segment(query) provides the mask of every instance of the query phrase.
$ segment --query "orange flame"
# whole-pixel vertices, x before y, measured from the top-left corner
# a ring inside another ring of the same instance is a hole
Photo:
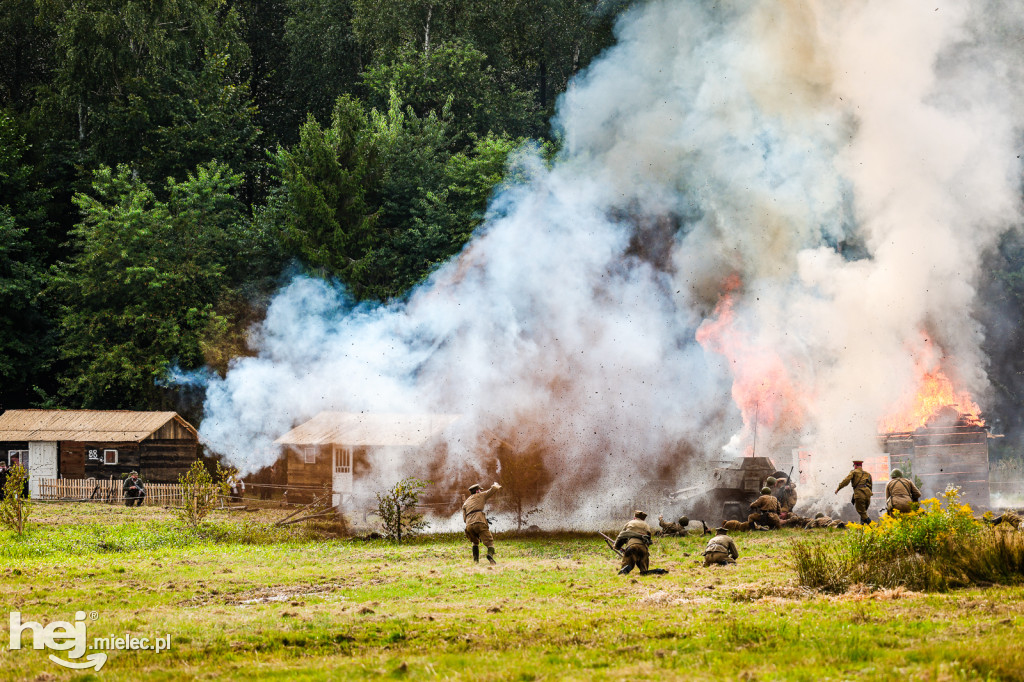
[[[956,421],[974,426],[984,426],[984,420],[980,417],[981,409],[973,400],[969,392],[957,390],[940,367],[941,358],[929,338],[923,338],[923,346],[917,354],[916,371],[915,394],[907,398],[891,412],[881,420],[879,427],[880,433],[907,432],[928,425],[929,421],[939,416],[944,412],[957,411]]]
[[[724,290],[711,318],[704,321],[696,331],[696,340],[706,349],[721,354],[729,361],[733,376],[732,397],[741,412],[744,424],[743,439],[750,442],[745,447],[747,455],[754,454],[754,429],[759,425],[775,432],[798,430],[803,423],[805,411],[799,398],[800,392],[794,384],[782,359],[768,348],[752,342],[749,334],[744,334],[737,323],[733,292],[742,285],[738,276],[732,274],[724,283]]]

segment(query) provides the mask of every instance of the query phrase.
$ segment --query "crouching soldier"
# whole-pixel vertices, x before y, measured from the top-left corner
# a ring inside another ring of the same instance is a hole
[[[727,533],[725,527],[720,527],[716,529],[716,535],[709,541],[703,554],[705,559],[704,566],[734,564],[739,556],[738,549],[734,540]]]
[[[474,484],[469,487],[470,496],[466,499],[462,507],[464,521],[466,525],[465,532],[472,545],[473,561],[479,563],[479,545],[481,541],[487,548],[487,559],[492,564],[496,564],[494,544],[484,510],[488,499],[502,488],[496,481],[488,490],[482,492],[480,484]]]
[[[748,520],[752,526],[758,524],[769,528],[778,529],[781,523],[779,515],[781,511],[780,505],[778,499],[773,496],[770,488],[766,487],[761,489],[761,495],[750,506],[750,513]]]
[[[652,530],[645,520],[647,516],[644,511],[635,511],[633,519],[626,523],[624,527],[617,537],[614,545],[615,549],[623,551],[621,566],[619,575],[628,574],[635,567],[639,568],[641,574],[647,573],[649,566],[649,553],[648,548],[652,541]]]
[[[907,514],[916,508],[916,502],[921,498],[921,492],[911,479],[904,477],[901,469],[897,468],[891,471],[891,479],[886,487],[886,508],[888,513],[895,511]]]
[[[677,522],[665,522],[662,515],[658,519],[661,530],[663,536],[668,537],[684,537],[688,534],[686,529],[689,523],[688,517],[684,516],[680,517]]]
[[[141,506],[144,500],[146,494],[143,483],[139,478],[138,472],[132,471],[124,481],[123,486],[123,495],[125,499],[126,507]]]

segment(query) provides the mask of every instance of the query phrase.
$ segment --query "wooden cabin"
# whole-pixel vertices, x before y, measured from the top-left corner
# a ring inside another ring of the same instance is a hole
[[[135,469],[144,481],[152,483],[176,483],[180,474],[184,473],[198,457],[198,437],[196,429],[175,412],[157,412],[29,409],[4,411],[0,416],[0,453],[8,463],[16,458],[27,467],[30,477],[30,489],[33,495],[38,494],[38,480],[50,478],[112,478],[119,479]]]
[[[458,419],[458,415],[375,414],[339,412],[323,412],[299,425],[274,442],[283,447],[289,500],[308,499],[327,487],[332,493],[335,507],[361,494],[369,495],[372,491],[359,491],[357,481],[370,467],[368,455],[371,450],[386,456],[390,452],[397,456],[408,455],[408,451],[428,448],[437,443],[445,429]]]

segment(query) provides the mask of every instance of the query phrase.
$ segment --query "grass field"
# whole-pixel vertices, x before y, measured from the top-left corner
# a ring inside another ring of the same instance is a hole
[[[5,625],[0,654],[0,678],[19,680],[335,679],[610,680],[630,679],[861,680],[1024,680],[1024,587],[996,587],[935,594],[857,589],[837,597],[799,588],[788,551],[795,539],[809,536],[787,531],[736,536],[742,554],[738,566],[702,568],[702,538],[662,539],[652,548],[652,566],[670,569],[666,576],[616,576],[617,560],[597,536],[497,537],[499,565],[472,564],[467,542],[457,536],[428,536],[399,547],[382,541],[316,540],[301,528],[269,531],[265,523],[284,512],[215,513],[203,534],[189,533],[163,509],[35,505],[32,529],[26,538],[0,534],[0,572],[4,605],[22,611],[22,621],[73,621],[78,610],[89,612],[88,638],[128,633],[140,637],[171,636],[170,651],[111,651],[101,671],[71,671],[49,661],[45,650],[9,650]],[[828,542],[830,530],[814,536]]]

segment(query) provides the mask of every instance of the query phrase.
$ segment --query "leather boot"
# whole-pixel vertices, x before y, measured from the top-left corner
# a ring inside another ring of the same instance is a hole
[[[625,575],[631,572],[634,567],[633,563],[628,565],[623,567],[622,567],[618,573],[618,575]]]
[[[488,547],[486,558],[492,565],[496,564],[494,556],[495,551],[493,547]]]
[[[477,564],[479,561],[479,546],[477,545],[473,545],[472,548],[473,559]]]

